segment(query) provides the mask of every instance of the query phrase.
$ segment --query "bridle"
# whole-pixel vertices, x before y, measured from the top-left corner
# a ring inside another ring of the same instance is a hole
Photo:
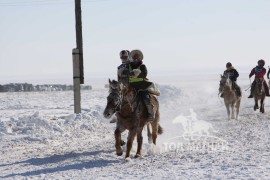
[[[108,103],[111,103],[113,101],[114,103],[114,99],[117,98],[117,100],[118,100],[116,104],[113,103],[114,107],[115,108],[111,108],[115,111],[113,112],[117,112],[121,110],[122,98],[122,97],[121,93],[112,91],[107,98],[108,98]],[[114,97],[109,97],[112,96]]]

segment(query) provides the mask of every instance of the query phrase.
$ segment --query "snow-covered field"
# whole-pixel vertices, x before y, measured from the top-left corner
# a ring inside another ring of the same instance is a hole
[[[124,161],[124,155],[120,157],[115,155],[114,140],[114,134],[115,124],[110,124],[108,120],[103,118],[102,114],[105,106],[108,89],[94,87],[91,91],[82,91],[82,113],[79,117],[73,114],[73,92],[44,92],[22,93],[0,93],[0,179],[270,179],[270,104],[269,97],[266,101],[266,113],[262,114],[253,111],[253,99],[247,99],[250,90],[245,91],[249,85],[249,80],[244,78],[238,80],[243,92],[239,121],[234,120],[228,121],[223,99],[218,98],[219,75],[211,77],[186,77],[173,82],[160,81],[160,89],[162,94],[159,98],[161,115],[161,125],[164,129],[164,134],[158,137],[158,146],[148,144],[145,131],[144,130],[143,158]],[[184,138],[183,134],[190,134],[198,144],[205,137],[213,143],[204,145],[197,149],[192,146],[193,139]],[[213,144],[222,142],[226,149],[218,148],[213,148]],[[127,137],[127,131],[122,136]],[[179,141],[183,146],[179,147]],[[132,156],[136,152],[132,151]]]

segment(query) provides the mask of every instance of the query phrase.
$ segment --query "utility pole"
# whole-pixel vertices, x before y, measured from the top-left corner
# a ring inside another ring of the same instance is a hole
[[[75,10],[76,28],[76,39],[77,49],[79,49],[79,53],[80,71],[80,84],[84,84],[84,74],[83,57],[83,47],[82,32],[82,28],[81,11],[81,0],[75,0]]]
[[[84,80],[83,61],[83,50],[82,35],[82,31],[81,12],[81,0],[75,0],[75,11],[76,31],[76,43],[77,47],[72,50],[73,60],[73,78],[74,102],[74,113],[76,114],[80,114],[81,112],[81,92],[80,84],[84,84]]]
[[[74,100],[74,113],[76,114],[80,114],[81,112],[81,98],[80,77],[80,63],[79,59],[80,55],[79,49],[74,48],[72,52],[73,58],[73,82]]]

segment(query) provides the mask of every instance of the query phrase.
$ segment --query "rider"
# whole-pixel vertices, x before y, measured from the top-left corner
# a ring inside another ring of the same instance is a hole
[[[239,77],[239,75],[238,71],[234,68],[230,62],[229,61],[226,65],[226,68],[228,68],[224,71],[223,76],[226,75],[228,75],[231,80],[233,84],[233,87],[236,91],[237,96],[240,97],[241,97],[241,90],[239,86],[238,86],[236,82],[238,77]],[[221,94],[221,97],[223,97],[223,91]]]
[[[120,53],[120,58],[122,62],[123,63],[119,66],[118,67],[118,72],[117,70],[118,77],[118,81],[123,83],[126,84],[128,83],[128,76],[125,72],[124,74],[123,71],[126,71],[128,68],[130,61],[129,57],[130,53],[130,51],[126,50],[122,50]]]
[[[263,79],[263,83],[265,91],[266,96],[270,96],[269,93],[269,89],[267,84],[265,80],[264,79],[264,75],[266,74],[266,70],[263,66],[265,65],[265,61],[262,59],[261,58],[258,62],[258,66],[257,66],[251,70],[251,74],[250,72],[249,77],[250,79],[255,73],[255,78],[251,86],[251,92],[249,97],[247,98],[253,98],[253,94],[252,94],[254,90],[256,82],[255,80],[258,79]]]
[[[147,116],[148,121],[153,121],[154,119],[154,115],[153,106],[150,101],[150,96],[149,91],[150,91],[156,95],[160,94],[158,90],[155,88],[153,83],[151,82],[146,78],[147,74],[147,69],[145,65],[142,60],[143,60],[143,53],[139,50],[132,50],[130,54],[129,65],[128,63],[128,68],[122,71],[118,71],[118,76],[123,77],[128,76],[128,81],[130,86],[131,86],[138,91],[140,90],[142,94],[144,103],[148,112],[148,118]]]

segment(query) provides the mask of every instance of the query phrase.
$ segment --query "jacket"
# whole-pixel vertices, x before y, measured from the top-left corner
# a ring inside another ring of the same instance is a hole
[[[250,78],[255,74],[255,79],[262,78],[264,78],[264,76],[266,73],[266,69],[264,67],[256,66],[256,67],[252,69],[249,75],[249,79]]]
[[[230,79],[233,81],[237,81],[237,79],[239,76],[239,74],[237,70],[235,69],[234,68],[234,67],[231,68],[224,71],[223,75],[228,74]]]
[[[143,90],[148,88],[152,83],[151,81],[150,83],[146,77],[148,72],[146,66],[141,62],[143,61],[134,61],[136,62],[131,62],[129,65],[129,81],[130,85],[136,89],[136,90],[143,89]]]

